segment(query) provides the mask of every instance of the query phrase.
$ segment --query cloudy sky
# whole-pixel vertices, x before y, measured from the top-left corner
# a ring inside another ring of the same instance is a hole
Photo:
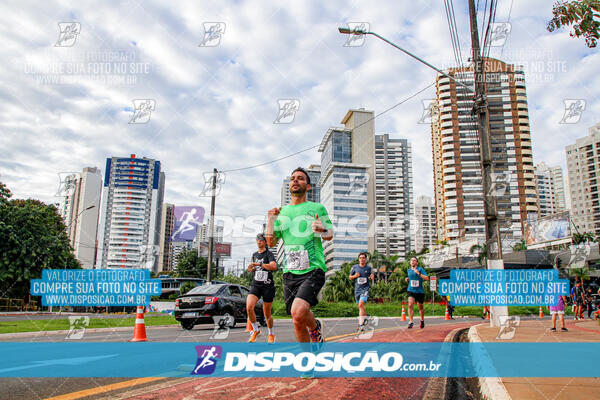
[[[110,1],[68,5],[66,1],[29,3],[9,1],[0,6],[0,34],[2,38],[0,72],[0,180],[6,183],[17,198],[35,198],[55,203],[60,172],[79,171],[88,165],[104,169],[106,157],[134,154],[161,160],[166,177],[166,202],[209,207],[209,198],[201,197],[206,171],[237,169],[270,161],[318,144],[329,126],[337,126],[348,109],[363,107],[380,113],[434,83],[436,73],[378,39],[369,36],[362,46],[345,46],[348,36],[338,34],[337,27],[358,21],[442,69],[455,65],[443,1],[417,1],[362,2],[328,1],[282,2],[278,1],[162,2]],[[587,134],[589,127],[600,121],[598,49],[588,49],[581,39],[571,39],[567,31],[548,33],[545,28],[552,14],[551,0],[520,1],[500,0],[495,21],[510,23],[506,42],[499,41],[489,55],[525,66],[534,156],[534,161],[566,167],[564,146]],[[319,152],[312,150],[266,166],[226,173],[215,212],[232,220],[265,214],[267,209],[279,204],[281,181],[295,166],[321,162]],[[435,95],[432,87],[374,120],[377,133],[408,139],[413,147],[414,195],[433,195],[430,125],[420,123],[424,102]],[[466,1],[454,1],[463,61],[469,57],[470,41]],[[249,256],[254,247],[251,236],[241,237],[239,221],[233,235],[234,253],[231,263]],[[294,99],[299,106],[291,123],[274,123],[279,113],[279,100]],[[136,99],[151,100],[150,119],[145,123],[131,123]],[[562,124],[566,101],[582,99],[586,110]],[[74,38],[64,34],[69,26],[75,29]],[[212,27],[221,37],[205,34]],[[480,28],[484,16],[480,11]]]

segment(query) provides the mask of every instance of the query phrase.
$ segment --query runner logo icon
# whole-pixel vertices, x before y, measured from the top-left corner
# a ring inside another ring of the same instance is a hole
[[[198,355],[198,359],[195,367],[191,374],[192,375],[210,375],[215,371],[217,363],[217,359],[220,359],[222,355],[222,350],[221,346],[208,346],[195,346]]]

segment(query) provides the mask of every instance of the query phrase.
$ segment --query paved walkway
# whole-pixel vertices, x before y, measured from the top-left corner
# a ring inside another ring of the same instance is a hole
[[[600,378],[500,378],[511,399],[549,400],[554,399],[576,400],[583,399],[600,399]],[[566,322],[569,332],[549,332],[552,325],[550,317],[546,316],[542,319],[531,321],[522,321],[516,332],[513,341],[526,342],[600,342],[600,327],[597,321],[586,320],[582,321],[575,321],[569,318]],[[475,328],[478,335],[483,342],[506,342],[506,340],[495,339],[499,328],[493,328],[488,325],[477,325]],[[597,373],[600,377],[600,363]],[[556,325],[560,329],[559,320]]]

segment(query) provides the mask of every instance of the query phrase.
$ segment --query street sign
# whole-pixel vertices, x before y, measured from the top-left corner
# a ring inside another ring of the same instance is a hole
[[[430,279],[430,290],[433,291],[437,291],[437,277],[435,276],[431,276]]]

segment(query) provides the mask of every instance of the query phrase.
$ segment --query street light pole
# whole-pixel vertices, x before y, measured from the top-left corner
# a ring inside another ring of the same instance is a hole
[[[502,259],[502,252],[496,198],[492,191],[492,178],[494,171],[492,159],[488,105],[486,93],[484,62],[480,54],[479,40],[476,13],[474,0],[469,0],[470,23],[472,47],[472,56],[474,71],[475,94],[474,103],[474,108],[478,115],[478,130],[480,146],[482,169],[482,183],[484,199],[485,232],[487,248],[488,259],[493,260],[497,260]]]
[[[213,233],[214,223],[215,203],[216,181],[218,172],[216,168],[213,169],[212,187],[211,210],[211,215],[209,223],[209,239],[208,250],[207,273],[207,282],[211,282],[211,269],[213,257],[213,250],[214,242]]]

